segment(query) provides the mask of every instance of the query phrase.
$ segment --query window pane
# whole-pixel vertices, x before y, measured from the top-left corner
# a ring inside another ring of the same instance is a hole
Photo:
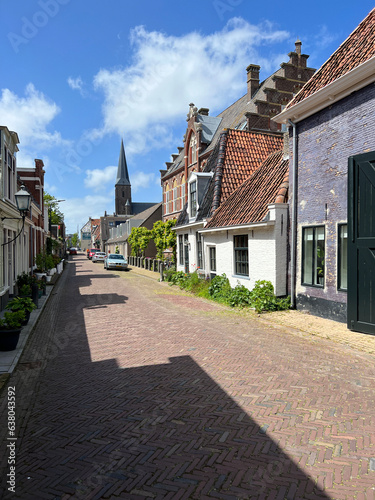
[[[339,228],[339,268],[338,287],[343,290],[347,290],[347,225],[340,225]]]
[[[197,267],[202,269],[203,267],[203,260],[202,243],[201,233],[196,233],[197,249]]]
[[[183,260],[183,236],[181,235],[179,235],[179,264],[182,265],[183,265],[184,261]]]
[[[196,182],[192,182],[190,185],[190,215],[191,217],[195,217],[196,215]]]
[[[209,250],[210,256],[210,270],[214,272],[216,271],[216,248],[214,247],[210,247],[210,252]]]
[[[315,279],[314,284],[320,285],[324,285],[324,277],[325,255],[325,248],[324,231],[324,227],[315,228],[316,242],[316,264]]]
[[[305,228],[303,231],[304,235],[303,244],[303,283],[312,284],[313,268],[313,228]]]
[[[248,235],[239,235],[234,237],[234,247],[235,269],[235,274],[249,276],[248,261]]]

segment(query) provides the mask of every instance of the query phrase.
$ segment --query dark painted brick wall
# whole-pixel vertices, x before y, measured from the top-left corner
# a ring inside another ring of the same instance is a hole
[[[325,300],[331,302],[346,303],[346,293],[337,291],[337,223],[347,222],[347,173],[349,156],[375,150],[375,85],[371,84],[340,101],[297,124],[298,142],[298,219],[297,278],[296,288],[297,294],[306,294],[311,297]],[[301,226],[323,224],[326,228],[326,281],[324,289],[301,286]],[[311,300],[312,304],[318,302]]]

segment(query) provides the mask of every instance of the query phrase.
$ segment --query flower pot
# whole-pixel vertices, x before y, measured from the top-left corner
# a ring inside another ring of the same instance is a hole
[[[0,351],[11,351],[16,349],[18,343],[21,330],[22,329],[16,329],[12,330],[0,330]]]
[[[38,307],[38,293],[39,291],[38,286],[37,284],[33,284],[32,287],[32,299],[35,305]]]
[[[51,282],[52,276],[53,275],[47,275],[46,277],[46,281],[47,283]]]
[[[29,311],[25,311],[25,319],[22,323],[23,326],[26,326],[29,320],[30,316],[31,313]]]
[[[43,291],[44,290],[40,289],[38,291],[38,298],[40,299],[42,297]]]
[[[49,270],[48,274],[51,278],[57,271],[56,268],[53,268]],[[47,277],[48,279],[48,276]]]
[[[41,280],[43,276],[46,276],[46,273],[35,273],[37,279],[40,280]]]

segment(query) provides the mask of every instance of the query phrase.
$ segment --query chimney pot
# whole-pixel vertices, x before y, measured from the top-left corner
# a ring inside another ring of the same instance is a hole
[[[299,55],[301,55],[301,47],[302,43],[298,38],[297,41],[295,43],[295,52]]]
[[[254,64],[250,64],[246,69],[247,73],[247,81],[248,99],[250,100],[258,89],[259,89],[259,76],[260,66]]]

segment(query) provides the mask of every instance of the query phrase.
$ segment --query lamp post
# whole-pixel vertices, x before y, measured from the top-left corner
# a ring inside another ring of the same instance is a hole
[[[1,217],[1,221],[6,220],[4,219],[22,220],[22,227],[19,233],[13,239],[2,244],[2,246],[9,244],[17,239],[23,231],[26,215],[30,208],[31,199],[31,195],[26,190],[24,185],[21,185],[21,189],[15,194],[16,204],[22,218],[16,217]]]

